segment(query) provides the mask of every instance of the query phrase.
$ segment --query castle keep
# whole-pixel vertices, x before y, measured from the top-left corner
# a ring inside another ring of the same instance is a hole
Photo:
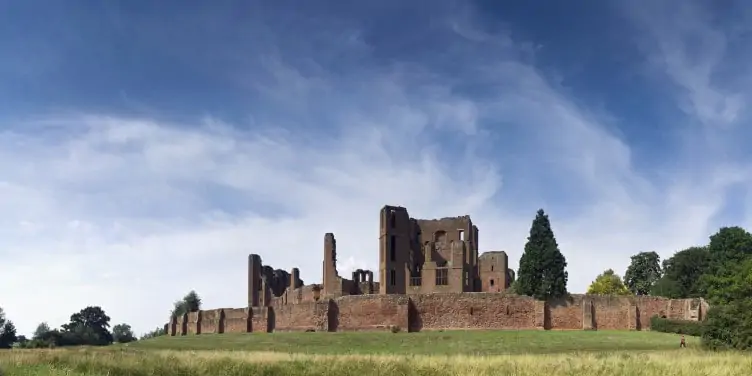
[[[655,315],[678,319],[701,320],[707,309],[707,304],[699,299],[673,300],[655,297],[620,297],[577,295],[555,301],[538,301],[530,297],[513,295],[505,292],[514,279],[514,272],[508,268],[508,257],[504,251],[487,252],[478,255],[479,232],[469,216],[425,220],[411,218],[404,207],[386,206],[380,210],[379,255],[379,282],[375,282],[371,270],[355,270],[349,279],[340,276],[336,268],[337,252],[336,240],[333,233],[324,234],[323,283],[305,285],[296,267],[289,272],[263,265],[260,255],[250,254],[248,260],[248,307],[197,311],[171,319],[166,328],[169,335],[237,332],[377,330],[398,327],[410,331],[429,329],[640,329],[649,327],[649,318]]]

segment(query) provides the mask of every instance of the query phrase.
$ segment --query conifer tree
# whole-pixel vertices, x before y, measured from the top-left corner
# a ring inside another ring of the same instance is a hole
[[[517,276],[516,292],[521,295],[531,296],[541,300],[564,297],[568,294],[566,288],[568,277],[566,270],[567,263],[565,258],[559,249],[547,215],[540,209],[533,221],[528,239],[521,257],[519,269]]]

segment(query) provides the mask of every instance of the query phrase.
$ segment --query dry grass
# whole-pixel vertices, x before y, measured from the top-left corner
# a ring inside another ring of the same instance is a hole
[[[231,351],[196,351],[112,349],[72,349],[68,350],[15,350],[0,353],[0,367],[9,375],[165,375],[357,375],[361,376],[376,375],[561,375],[644,375],[648,376],[709,375],[728,376],[752,374],[752,357],[737,353],[708,353],[694,350],[639,353],[634,352],[557,354],[551,355],[441,356],[419,355],[318,355]]]
[[[137,375],[183,376],[260,375],[359,375],[429,375],[433,376],[456,375],[583,375],[624,376],[628,375],[663,376],[694,375],[752,375],[752,357],[738,353],[712,353],[700,351],[695,338],[690,339],[690,349],[677,349],[677,336],[656,333],[612,332],[520,332],[454,332],[414,334],[346,333],[280,333],[260,335],[220,336],[195,336],[164,338],[126,346],[48,350],[15,350],[0,352],[0,375],[52,376]]]

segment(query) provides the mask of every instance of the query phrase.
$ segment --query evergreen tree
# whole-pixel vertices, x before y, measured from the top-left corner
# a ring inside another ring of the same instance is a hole
[[[540,300],[563,297],[568,294],[566,288],[568,277],[566,270],[567,263],[565,258],[559,249],[547,215],[540,209],[533,221],[520,263],[516,284],[516,292],[521,295],[532,296]]]

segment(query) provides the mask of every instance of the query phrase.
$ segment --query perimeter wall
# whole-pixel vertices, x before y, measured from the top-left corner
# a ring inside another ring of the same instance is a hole
[[[410,331],[449,329],[508,329],[587,330],[609,329],[638,330],[649,329],[651,316],[658,315],[673,319],[702,320],[709,306],[703,299],[686,299],[674,300],[656,297],[632,296],[625,297],[590,295],[573,295],[568,299],[541,301],[528,297],[499,293],[435,293],[422,295],[385,295],[375,294],[346,296],[296,304],[284,304],[280,301],[273,302],[271,306],[247,308],[229,308],[198,311],[174,319],[166,325],[168,335],[180,335],[210,333],[296,331],[343,331],[386,330],[395,327]]]

